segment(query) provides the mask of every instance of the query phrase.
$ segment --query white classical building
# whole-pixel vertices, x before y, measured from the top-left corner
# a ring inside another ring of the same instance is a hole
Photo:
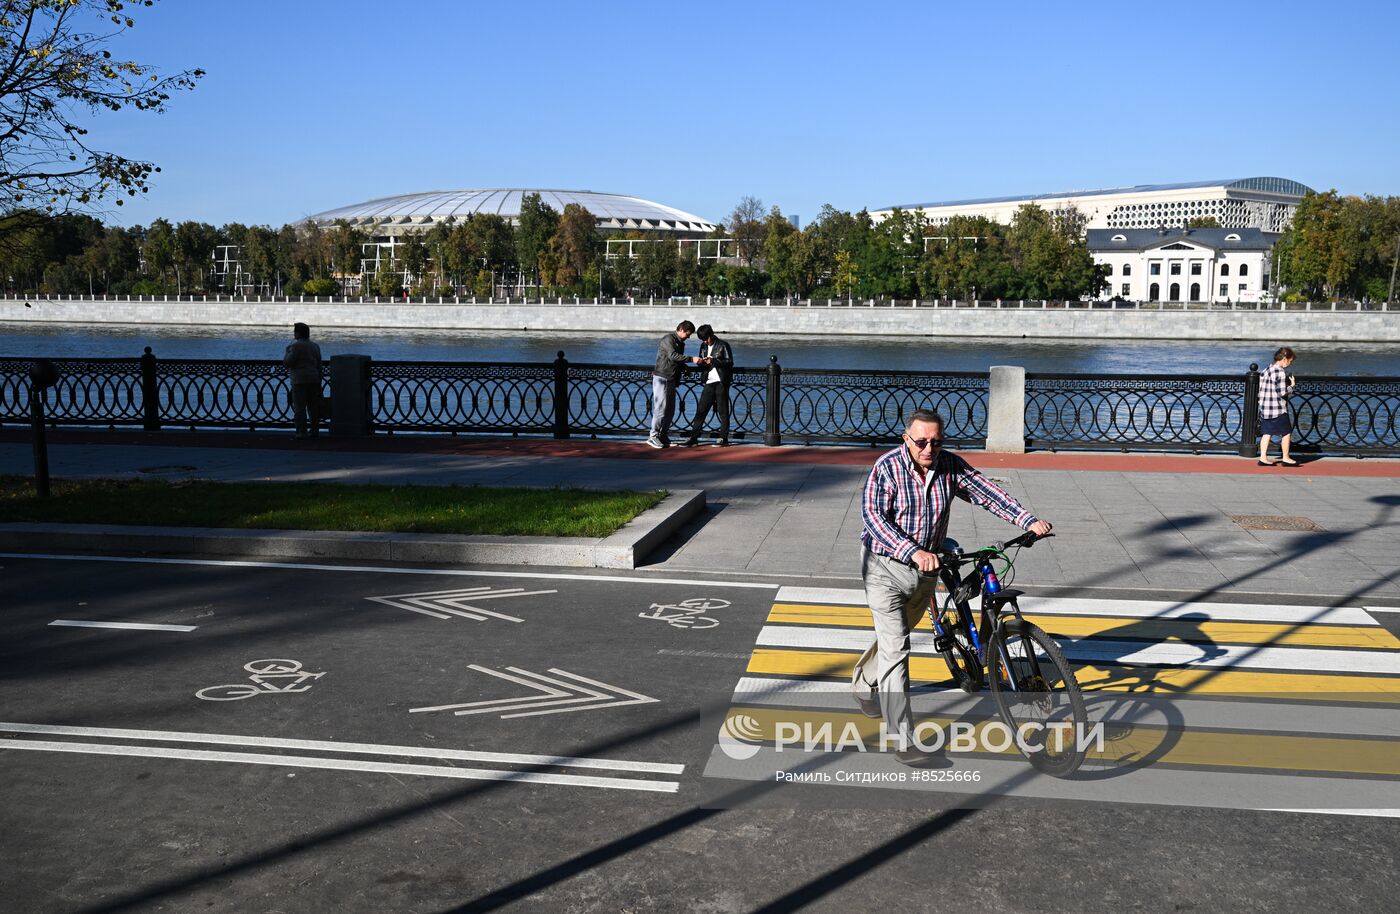
[[[1279,235],[1254,228],[1198,229],[1088,229],[1086,243],[1096,263],[1106,267],[1107,286],[1100,294],[1101,299],[1117,298],[1140,301],[1195,302],[1258,301],[1269,294],[1271,275],[1271,250]]]
[[[1153,228],[1184,225],[1194,218],[1213,217],[1224,228],[1252,228],[1268,232],[1280,232],[1286,227],[1303,196],[1312,189],[1296,181],[1277,177],[1254,177],[1228,180],[1148,185],[1025,196],[988,198],[902,205],[871,211],[877,222],[896,209],[921,212],[932,225],[944,225],[954,216],[979,216],[1008,225],[1021,206],[1033,203],[1051,212],[1075,209],[1086,218],[1086,228]]]

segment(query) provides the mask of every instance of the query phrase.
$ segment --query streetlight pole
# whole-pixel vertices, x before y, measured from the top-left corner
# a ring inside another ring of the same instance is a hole
[[[1397,266],[1400,266],[1400,235],[1397,235],[1396,247],[1396,251],[1392,266],[1392,271],[1387,298],[1387,303],[1393,302],[1395,298],[1395,291],[1397,271]]]

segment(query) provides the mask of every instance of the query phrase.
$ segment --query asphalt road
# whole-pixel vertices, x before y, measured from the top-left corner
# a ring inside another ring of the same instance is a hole
[[[758,674],[839,687],[840,673],[783,670],[783,632],[803,626],[802,607],[841,603],[839,589],[808,580],[809,594],[762,580],[698,580],[556,571],[411,569],[7,557],[0,560],[0,784],[0,910],[20,912],[175,911],[281,912],[926,910],[979,911],[1388,909],[1399,886],[1400,820],[1359,803],[1329,815],[1223,808],[1219,773],[1204,790],[1145,800],[1082,785],[1077,800],[1001,796],[968,808],[961,792],[780,784],[736,774],[716,748],[716,725]],[[1390,684],[1391,617],[1334,617],[1319,607],[1293,635],[1335,640],[1371,669],[1363,685]],[[1332,771],[1332,781],[1400,809],[1400,778],[1373,771],[1363,777]],[[1221,642],[1248,643],[1251,608],[1238,606],[1195,628]],[[1400,734],[1365,706],[1335,711],[1382,740]],[[1019,761],[958,758],[958,769],[1016,773]],[[1236,655],[1191,647],[1186,660],[1164,657],[1163,669]],[[1253,779],[1284,776],[1254,767]]]

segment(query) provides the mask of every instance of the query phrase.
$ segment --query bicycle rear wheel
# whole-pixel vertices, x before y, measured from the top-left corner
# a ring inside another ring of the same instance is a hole
[[[950,597],[938,618],[942,632],[948,636],[948,647],[941,654],[956,684],[966,692],[973,693],[980,691],[983,685],[983,670],[968,634],[971,623],[971,610],[954,605]],[[936,610],[936,600],[932,608]]]
[[[1085,754],[1079,747],[1079,735],[1086,732],[1087,716],[1080,688],[1058,645],[1040,628],[1021,619],[1009,619],[994,632],[988,643],[988,669],[991,692],[999,714],[1014,735],[1025,733],[1023,738],[1016,741],[1017,748],[1038,771],[1057,777],[1067,777],[1079,768]]]

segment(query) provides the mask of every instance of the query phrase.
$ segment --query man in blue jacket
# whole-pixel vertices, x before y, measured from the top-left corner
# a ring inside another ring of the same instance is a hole
[[[669,432],[674,412],[675,394],[682,371],[687,363],[699,363],[698,357],[687,357],[684,353],[685,341],[696,332],[694,324],[687,319],[679,324],[674,332],[666,334],[660,341],[652,374],[652,413],[650,435],[646,443],[650,447],[658,449],[670,447]]]

